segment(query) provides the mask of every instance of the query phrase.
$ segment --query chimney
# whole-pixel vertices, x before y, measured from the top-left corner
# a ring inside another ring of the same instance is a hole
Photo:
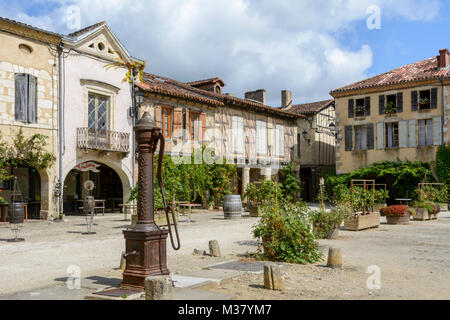
[[[259,90],[248,92],[245,93],[245,99],[257,101],[265,105],[266,103],[266,90],[264,89],[259,89]]]
[[[446,68],[449,66],[450,62],[450,58],[448,49],[443,49],[439,51],[440,55],[436,58],[438,58],[438,68]]]
[[[292,95],[291,91],[287,90],[282,90],[281,93],[281,108],[284,109],[289,109],[291,106],[292,108]]]

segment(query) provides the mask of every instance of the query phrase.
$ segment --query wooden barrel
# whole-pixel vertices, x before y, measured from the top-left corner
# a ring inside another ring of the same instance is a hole
[[[10,203],[8,206],[8,218],[10,223],[13,224],[23,224],[24,222],[24,218],[25,214],[24,209],[24,203]]]
[[[226,195],[224,198],[223,208],[224,216],[225,219],[236,219],[241,217],[242,215],[242,203],[241,196],[239,195]]]

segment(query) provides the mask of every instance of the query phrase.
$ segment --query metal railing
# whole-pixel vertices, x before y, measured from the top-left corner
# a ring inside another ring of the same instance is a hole
[[[78,148],[87,149],[118,152],[129,152],[130,146],[130,133],[110,131],[106,130],[100,130],[92,128],[77,128],[77,144]]]

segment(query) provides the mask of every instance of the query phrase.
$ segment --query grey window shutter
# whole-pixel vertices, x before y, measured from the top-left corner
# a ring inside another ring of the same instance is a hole
[[[411,147],[415,148],[417,145],[417,133],[416,124],[416,120],[409,120],[408,123],[408,146]]]
[[[27,116],[28,94],[28,80],[26,74],[15,74],[15,120],[20,121],[27,122]]]
[[[345,126],[345,151],[352,151],[353,149],[353,127],[351,126]]]
[[[411,101],[412,109],[410,110],[414,111],[418,111],[418,92],[416,91],[412,91],[411,94]]]
[[[407,121],[399,121],[399,128],[398,126],[399,132],[398,131],[399,137],[399,147],[402,148],[407,148],[408,146],[408,126]]]
[[[28,75],[28,99],[27,118],[27,122],[30,123],[35,123],[37,120],[37,78],[32,75]]]
[[[376,124],[376,138],[377,142],[376,143],[377,149],[379,149],[380,150],[385,148],[384,137],[385,137],[384,130],[385,124],[382,122],[380,122]]]
[[[431,109],[437,109],[438,105],[437,99],[438,95],[438,89],[436,88],[432,88],[431,91]]]
[[[370,106],[371,101],[370,97],[366,97],[365,100],[365,116],[370,116],[371,112],[371,104]]]
[[[379,113],[380,115],[384,115],[385,113],[385,95],[380,95],[379,98]]]
[[[348,118],[353,118],[354,116],[354,108],[355,100],[353,99],[349,99],[348,102]]]
[[[367,124],[367,149],[372,150],[370,149],[374,149],[374,126],[371,122],[371,124]]]
[[[433,145],[437,146],[441,145],[442,133],[442,124],[441,117],[434,117],[433,120]]]
[[[397,113],[402,112],[403,112],[403,94],[402,92],[398,92],[397,95],[397,105],[396,110],[397,108]]]

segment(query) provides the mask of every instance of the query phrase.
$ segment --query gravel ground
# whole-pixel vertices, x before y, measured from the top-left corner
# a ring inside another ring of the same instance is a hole
[[[263,276],[259,274],[245,274],[225,282],[215,291],[234,294],[239,299],[450,299],[450,213],[442,213],[437,221],[412,221],[410,225],[402,226],[386,225],[383,217],[381,228],[357,232],[341,231],[338,240],[321,240],[320,245],[325,254],[330,246],[342,248],[344,267],[338,271],[324,267],[325,260],[313,265],[287,265],[282,268],[284,287],[282,292],[268,291],[263,288]],[[27,223],[21,234],[27,240],[22,243],[9,243],[4,240],[12,238],[7,224],[0,224],[0,294],[2,295],[60,284],[68,277],[67,268],[72,264],[80,267],[82,277],[116,274],[120,259],[124,246],[122,231],[130,223],[122,221],[123,215],[110,215],[96,217],[95,235],[81,235],[86,229],[84,217],[68,217],[64,223],[40,221]],[[168,245],[168,268],[175,274],[195,271],[219,262],[243,258],[247,252],[257,251],[258,243],[251,237],[251,226],[257,222],[257,218],[246,217],[239,220],[224,220],[222,212],[202,212],[192,216],[196,223],[184,223],[185,217],[180,218],[180,232],[182,240],[182,250],[175,252]],[[222,258],[192,255],[194,248],[207,250],[209,240],[219,240]],[[378,266],[381,271],[381,289],[368,289],[366,283],[369,276],[366,269],[372,265]]]

